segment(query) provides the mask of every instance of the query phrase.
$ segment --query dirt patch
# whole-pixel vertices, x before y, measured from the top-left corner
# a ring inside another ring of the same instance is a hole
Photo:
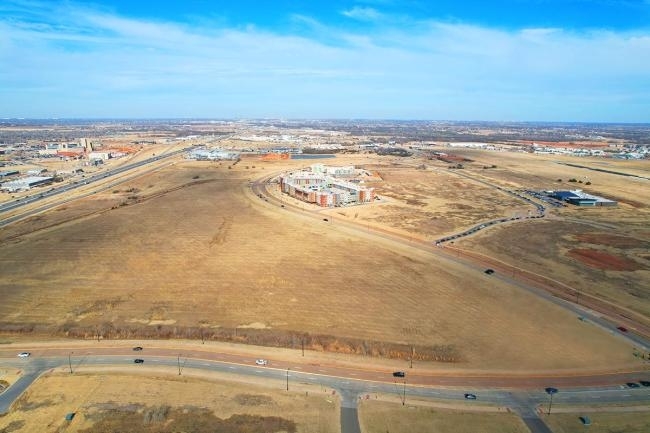
[[[582,248],[577,248],[569,251],[567,255],[589,266],[602,270],[625,271],[632,271],[644,268],[641,265],[632,260],[622,257],[613,255],[599,250]]]
[[[574,236],[577,241],[597,245],[604,245],[619,248],[650,248],[650,243],[635,238],[605,233],[599,233],[594,232],[590,233],[582,233]]]
[[[165,406],[141,407],[137,405],[127,405],[94,413],[92,418],[99,419],[89,428],[78,431],[82,433],[108,433],[124,431],[137,431],[145,433],[167,433],[189,431],[197,433],[228,433],[283,432],[292,433],[296,432],[296,423],[283,417],[240,414],[235,414],[226,419],[221,419],[208,409],[190,407],[180,408],[172,408]]]
[[[269,396],[265,395],[249,394],[239,394],[234,397],[234,400],[239,404],[243,406],[252,406],[271,405],[275,404],[274,400]]]

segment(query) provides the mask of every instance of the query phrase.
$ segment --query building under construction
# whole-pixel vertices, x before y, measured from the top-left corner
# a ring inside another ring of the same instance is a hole
[[[310,171],[303,171],[296,173],[287,174],[280,177],[280,187],[282,192],[300,200],[310,203],[314,203],[322,207],[336,207],[360,204],[372,202],[375,197],[375,193],[374,188],[368,188],[352,181],[324,174],[322,169],[316,172]],[[328,170],[324,172],[335,172],[335,170]],[[346,174],[350,171],[345,170]]]

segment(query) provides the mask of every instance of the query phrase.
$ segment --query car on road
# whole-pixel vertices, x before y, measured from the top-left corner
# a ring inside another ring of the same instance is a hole
[[[323,218],[323,221],[328,222],[329,221],[328,218]]]
[[[139,359],[134,359],[134,363],[139,364],[144,363],[144,361],[145,360],[141,359],[137,358]]]
[[[22,352],[17,355],[20,358],[26,358],[30,356],[32,354],[29,352]]]
[[[626,327],[622,326],[617,326],[617,329],[622,332],[628,332],[628,329]]]
[[[469,393],[465,393],[464,396],[465,399],[472,400],[476,400],[477,398],[478,397],[474,394]]]
[[[401,377],[401,378],[405,377],[405,372],[401,371],[396,371],[392,373],[393,377]]]
[[[494,270],[489,268],[490,269],[487,269],[483,272],[486,274],[490,275],[494,273],[495,272]]]
[[[640,382],[639,380],[640,385],[646,387],[650,387],[650,381],[641,380]]]
[[[256,365],[266,366],[268,363],[268,361],[264,359],[258,359],[255,361]]]
[[[132,350],[135,351],[142,351],[143,349],[143,347],[137,346],[135,348],[134,346]]]
[[[637,383],[633,382],[630,382],[626,383],[626,386],[630,388],[638,388],[641,386]]]

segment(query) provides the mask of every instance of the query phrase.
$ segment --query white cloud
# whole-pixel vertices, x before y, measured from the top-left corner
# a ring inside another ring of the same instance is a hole
[[[384,14],[382,14],[375,9],[370,7],[362,7],[356,6],[351,9],[342,11],[342,15],[354,19],[364,21],[376,21],[382,18]]]
[[[388,27],[366,34],[339,30],[302,15],[293,19],[309,26],[310,37],[250,28],[188,27],[177,23],[137,20],[89,9],[68,7],[51,11],[55,22],[4,19],[0,16],[0,97],[3,101],[0,116],[137,116],[147,117],[190,116],[387,117],[556,120],[649,120],[639,107],[650,106],[650,57],[650,34],[642,32],[568,32],[561,29],[525,29],[509,31],[471,25],[436,22],[415,22],[407,28]],[[602,119],[603,112],[621,118]]]

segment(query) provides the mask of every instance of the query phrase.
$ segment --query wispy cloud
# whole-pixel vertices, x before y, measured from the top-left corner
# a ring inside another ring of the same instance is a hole
[[[385,24],[370,33],[341,30],[304,15],[292,16],[301,29],[288,32],[263,30],[252,26],[237,28],[202,26],[130,18],[66,2],[65,7],[41,3],[34,13],[16,1],[12,11],[0,9],[0,97],[3,101],[0,116],[195,116],[386,117],[560,120],[612,120],[649,121],[646,107],[650,106],[650,33],[598,31],[577,33],[556,28],[530,28],[508,31],[487,27],[431,21],[414,21],[407,27]],[[378,19],[370,7],[348,10],[356,19]]]
[[[364,21],[375,21],[380,19],[384,16],[380,12],[375,9],[371,7],[362,7],[356,6],[351,9],[342,11],[342,15],[354,19]]]

